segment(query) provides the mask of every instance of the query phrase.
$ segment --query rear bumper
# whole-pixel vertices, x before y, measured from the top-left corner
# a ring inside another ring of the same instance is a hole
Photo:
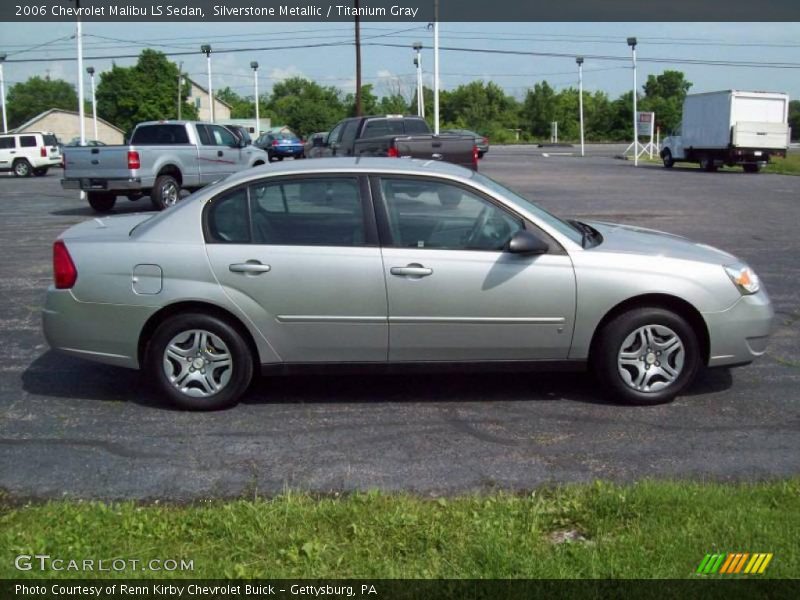
[[[276,147],[268,151],[274,155],[274,156],[291,157],[297,156],[304,153],[304,147],[294,148],[284,148]]]
[[[704,313],[703,316],[708,326],[710,339],[709,367],[741,365],[748,364],[766,352],[769,337],[773,330],[775,313],[768,295],[763,290],[756,294],[742,297],[729,309],[716,313]]]
[[[143,187],[141,178],[113,179],[91,178],[65,178],[61,180],[62,189],[69,190],[96,191],[141,191]]]

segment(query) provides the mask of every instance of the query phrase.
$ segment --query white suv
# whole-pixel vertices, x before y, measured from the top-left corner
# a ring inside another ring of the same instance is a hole
[[[44,176],[50,167],[60,166],[62,161],[61,152],[56,136],[52,133],[32,132],[16,134],[0,134],[0,171],[12,170],[17,177],[27,177],[31,175]]]

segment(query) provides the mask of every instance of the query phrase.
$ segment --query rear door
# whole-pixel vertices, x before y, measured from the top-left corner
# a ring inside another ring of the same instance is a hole
[[[384,362],[387,358],[388,333],[386,289],[372,206],[366,179],[348,176],[269,178],[237,189],[212,200],[206,210],[207,252],[216,277],[232,301],[249,316],[283,361],[296,363],[319,362]]]
[[[5,135],[0,137],[0,169],[7,170],[12,168],[13,163],[13,159],[16,153],[16,139],[14,135]]]
[[[471,189],[451,182],[423,177],[382,177],[373,180],[373,195],[378,198],[378,221],[384,239],[383,255],[389,306],[389,361],[463,361],[565,359],[569,351],[574,323],[576,285],[571,259],[553,239],[550,253],[537,256],[515,255],[504,251],[511,237],[520,228],[535,229],[531,224]]]

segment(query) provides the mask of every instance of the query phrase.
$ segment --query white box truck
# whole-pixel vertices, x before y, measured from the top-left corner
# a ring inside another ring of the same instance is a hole
[[[677,131],[664,140],[660,154],[665,167],[670,168],[677,162],[696,162],[706,171],[714,171],[724,165],[730,166],[741,165],[746,172],[756,173],[774,156],[785,157],[790,141],[790,129],[788,125],[789,96],[782,93],[754,92],[729,90],[689,95],[684,100],[682,122]]]

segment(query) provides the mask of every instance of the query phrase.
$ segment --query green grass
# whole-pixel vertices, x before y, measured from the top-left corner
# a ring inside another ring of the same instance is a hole
[[[795,152],[793,153],[789,153],[786,158],[777,158],[773,157],[763,172],[770,173],[793,175],[800,175],[800,153]]]
[[[44,554],[65,558],[192,559],[195,571],[173,574],[179,577],[290,578],[294,577],[367,578],[690,578],[706,553],[735,551],[775,553],[765,577],[796,577],[800,569],[798,538],[800,531],[800,478],[787,481],[752,484],[724,484],[648,482],[622,487],[605,483],[549,489],[525,495],[496,494],[434,499],[366,492],[333,498],[290,493],[274,499],[205,502],[187,506],[63,501],[3,508],[0,518],[0,577],[80,577],[77,572],[17,572],[13,565],[17,554]],[[578,533],[578,540],[556,543],[553,536],[566,531]],[[116,575],[130,577],[153,577],[154,573],[128,571]]]

